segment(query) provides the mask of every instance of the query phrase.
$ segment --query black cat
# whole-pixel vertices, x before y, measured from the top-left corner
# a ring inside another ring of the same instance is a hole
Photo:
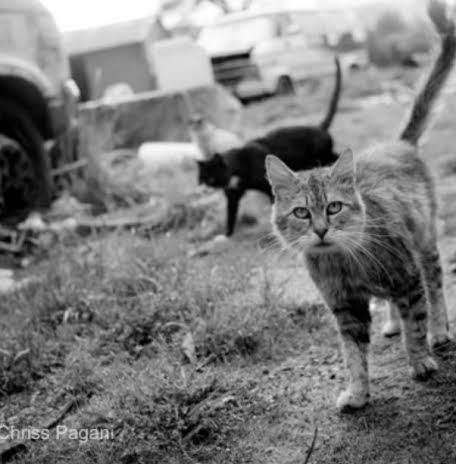
[[[272,195],[270,186],[266,178],[265,167],[265,159],[268,154],[273,154],[280,158],[293,170],[304,170],[333,163],[337,159],[337,155],[333,152],[333,140],[328,130],[336,112],[341,89],[341,72],[339,60],[336,56],[336,81],[330,105],[326,116],[321,124],[315,127],[303,126],[296,126],[280,128],[269,132],[265,135],[247,142],[239,148],[232,149],[220,154],[215,154],[210,160],[198,161],[199,175],[199,183],[216,188],[223,188],[227,198],[227,216],[226,235],[231,236],[234,230],[240,200],[247,190],[258,190],[269,196],[272,202]]]

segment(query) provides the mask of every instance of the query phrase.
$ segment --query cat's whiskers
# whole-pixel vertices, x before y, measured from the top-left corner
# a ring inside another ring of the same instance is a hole
[[[369,268],[362,266],[362,269],[367,273],[365,274],[369,275],[372,273],[368,271],[370,270],[375,271],[378,280],[381,281],[381,275],[380,271],[383,271],[384,275],[388,275],[388,272],[384,265],[374,256],[368,248],[363,245],[360,241],[357,241],[351,236],[346,235],[345,238],[346,242],[351,244],[355,250],[355,253],[358,252],[364,256],[365,258],[373,267]]]
[[[381,240],[381,239],[386,237],[390,238],[392,236],[388,234],[380,235],[365,231],[360,238],[366,240],[370,242],[379,248],[387,252],[389,256],[396,258],[399,256],[403,259],[407,259],[410,257],[405,254],[403,249],[394,246]]]
[[[365,273],[367,273],[367,271],[364,263],[359,258],[356,253],[356,250],[352,243],[344,238],[338,238],[337,240],[341,250],[348,253],[351,258],[354,262],[357,267]]]

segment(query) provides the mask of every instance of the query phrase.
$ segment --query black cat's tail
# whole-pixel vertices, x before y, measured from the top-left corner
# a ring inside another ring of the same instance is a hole
[[[435,102],[452,68],[456,54],[456,43],[455,26],[454,21],[448,18],[446,11],[445,2],[438,0],[430,0],[428,10],[429,16],[441,38],[441,50],[424,84],[416,97],[405,127],[400,134],[400,139],[416,145],[427,126]]]
[[[336,68],[335,81],[335,86],[327,113],[323,121],[321,122],[320,127],[323,130],[327,131],[329,128],[337,111],[338,103],[341,91],[341,86],[342,76],[340,62],[337,55],[334,59]]]

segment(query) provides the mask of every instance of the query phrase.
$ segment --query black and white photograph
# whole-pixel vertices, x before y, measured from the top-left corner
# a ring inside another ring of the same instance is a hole
[[[456,464],[456,0],[0,0],[0,463],[17,464]]]

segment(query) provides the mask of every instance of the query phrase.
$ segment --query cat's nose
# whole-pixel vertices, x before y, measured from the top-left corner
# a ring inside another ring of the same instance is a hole
[[[322,227],[318,227],[314,228],[314,231],[317,236],[322,240],[323,240],[328,231],[328,228],[323,226]]]

